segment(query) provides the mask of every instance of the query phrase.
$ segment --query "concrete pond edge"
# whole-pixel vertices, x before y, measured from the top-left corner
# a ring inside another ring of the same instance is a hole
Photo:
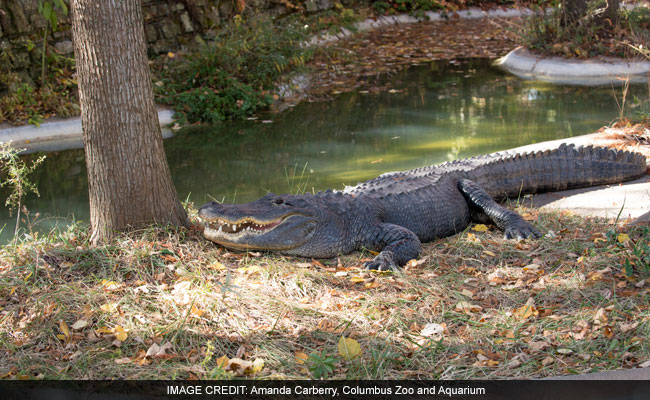
[[[453,12],[436,12],[430,11],[424,12],[422,17],[417,17],[407,14],[402,14],[372,18],[357,22],[352,25],[352,29],[348,29],[344,27],[339,28],[338,32],[326,32],[315,35],[309,40],[303,43],[304,46],[318,46],[327,45],[355,34],[374,30],[388,25],[407,24],[445,20],[453,16],[465,19],[496,18],[511,18],[526,15],[531,15],[535,12],[529,9],[519,9],[509,8],[485,10],[475,7],[470,8]]]
[[[65,119],[49,120],[39,125],[27,125],[15,127],[6,127],[0,130],[0,142],[11,142],[13,147],[27,149],[26,153],[41,151],[56,151],[83,147],[82,137],[83,133],[81,119],[80,117]],[[173,119],[174,111],[167,109],[158,109],[158,117],[162,132],[163,138],[168,138],[173,136],[172,132],[168,125],[173,124]]]
[[[610,58],[591,59],[587,60],[569,59],[558,57],[546,57],[534,54],[522,47],[518,47],[503,57],[497,60],[494,65],[523,79],[543,81],[547,83],[588,86],[621,85],[627,80],[631,83],[650,83],[650,60],[631,61],[622,59]]]

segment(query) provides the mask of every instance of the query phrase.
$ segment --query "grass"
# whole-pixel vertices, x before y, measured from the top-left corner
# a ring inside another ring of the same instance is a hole
[[[565,22],[561,7],[563,3],[558,1],[541,2],[537,5],[529,3],[535,14],[518,22],[513,30],[521,45],[538,53],[548,56],[558,56],[570,58],[586,58],[604,56],[628,58],[632,59],[640,57],[639,50],[646,47],[650,36],[650,8],[643,2],[638,2],[637,7],[629,10],[621,8],[618,13],[618,21],[606,23],[597,22],[603,17],[600,13],[603,9],[604,1],[593,0],[587,2],[587,11],[585,16],[575,21]]]
[[[307,378],[319,375],[328,378],[367,379],[485,379],[528,378],[634,367],[650,359],[650,302],[647,280],[650,275],[650,234],[647,227],[616,228],[611,221],[523,209],[524,215],[549,235],[537,241],[515,242],[502,240],[500,231],[466,232],[425,245],[421,259],[398,272],[377,274],[360,269],[370,254],[361,252],[330,260],[305,260],[270,254],[228,252],[201,238],[198,229],[153,228],[120,235],[106,247],[88,248],[88,231],[82,225],[4,246],[0,251],[0,374],[2,378],[103,379],[228,378],[242,374],[265,378]],[[355,339],[360,346],[360,355],[347,361],[336,350],[342,337]],[[263,367],[236,368],[238,362],[262,361]]]

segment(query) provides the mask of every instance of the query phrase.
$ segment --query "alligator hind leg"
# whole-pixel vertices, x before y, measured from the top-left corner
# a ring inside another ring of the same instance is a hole
[[[520,239],[541,237],[540,233],[533,226],[527,222],[518,214],[501,206],[497,203],[479,186],[474,182],[467,179],[463,179],[458,182],[458,187],[461,192],[470,206],[473,219],[481,221],[489,220],[502,230],[506,239]]]
[[[401,226],[387,223],[380,223],[373,231],[363,245],[370,249],[382,251],[373,260],[366,263],[365,265],[367,269],[376,270],[392,270],[402,266],[410,260],[418,257],[421,247],[421,243],[417,236],[411,231]]]

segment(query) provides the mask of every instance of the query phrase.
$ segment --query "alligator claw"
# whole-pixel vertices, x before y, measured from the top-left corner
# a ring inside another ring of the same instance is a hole
[[[540,232],[530,224],[526,222],[521,222],[521,223],[511,226],[506,229],[504,233],[504,239],[510,239],[523,240],[527,238],[531,238],[532,239],[541,237]]]
[[[392,259],[392,257],[384,255],[384,253],[381,253],[374,259],[365,263],[365,268],[369,270],[384,271],[393,271],[399,269]]]

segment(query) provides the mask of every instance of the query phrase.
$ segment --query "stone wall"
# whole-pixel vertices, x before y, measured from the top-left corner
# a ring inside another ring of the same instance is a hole
[[[150,55],[175,51],[188,45],[211,29],[218,28],[224,19],[232,17],[237,11],[238,0],[142,0],[146,39],[148,44]],[[40,74],[43,37],[46,21],[37,11],[38,0],[0,0],[0,73],[17,72],[23,81],[33,83]],[[59,26],[56,32],[48,32],[48,48],[60,55],[72,57],[73,50],[69,16],[58,13]],[[287,13],[286,0],[248,0],[239,4],[246,4],[244,13],[262,12],[274,15]],[[312,12],[332,8],[332,0],[304,0],[297,3],[307,11]]]

